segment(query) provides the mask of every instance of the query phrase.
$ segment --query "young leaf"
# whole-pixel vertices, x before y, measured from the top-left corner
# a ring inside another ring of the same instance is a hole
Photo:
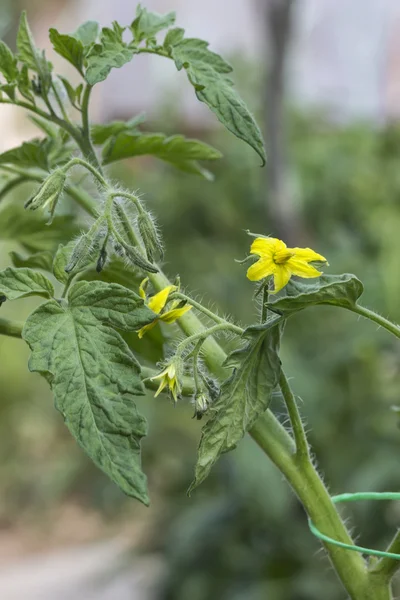
[[[17,78],[19,73],[17,65],[17,60],[14,56],[9,47],[2,41],[0,41],[0,71],[3,75],[8,83],[14,82]]]
[[[13,268],[9,267],[4,270],[0,271],[0,296],[4,296],[9,300],[13,300],[30,296],[35,295],[51,298],[54,294],[54,289],[51,283],[43,274],[28,268]]]
[[[0,211],[0,239],[17,241],[29,252],[38,252],[46,250],[55,251],[61,242],[66,242],[78,234],[80,230],[73,217],[68,215],[56,216],[53,220],[51,226],[46,226],[46,218],[41,214],[37,212],[33,213],[25,210],[21,207],[13,204],[9,204]]]
[[[164,134],[158,134],[147,133],[143,134],[121,134],[110,140],[103,149],[103,164],[109,164],[117,160],[146,154],[155,156],[160,159],[168,162],[172,164],[176,167],[187,172],[204,175],[209,174],[198,165],[197,160],[215,160],[221,158],[221,153],[209,145],[194,139],[189,139],[179,135],[168,137]]]
[[[127,494],[148,505],[146,478],[141,469],[140,450],[140,440],[146,433],[146,420],[138,413],[133,398],[144,393],[140,375],[140,366],[115,328],[128,331],[137,329],[154,319],[154,314],[144,304],[142,299],[133,292],[116,284],[83,281],[72,285],[69,294],[69,304],[50,301],[42,305],[28,318],[23,331],[23,337],[31,348],[32,354],[29,364],[30,370],[39,372],[47,379],[54,393],[56,407],[61,413],[69,430],[91,459]]]
[[[275,297],[270,299],[268,306],[273,310],[284,316],[288,316],[296,312],[311,306],[322,304],[326,304],[340,306],[346,308],[354,306],[364,290],[361,282],[355,275],[349,274],[342,275],[324,275],[317,278],[304,281],[297,281],[291,280],[284,289],[285,295]]]
[[[35,104],[35,97],[33,93],[31,81],[29,75],[28,66],[24,63],[18,76],[17,84],[18,90],[23,97],[33,104]]]
[[[236,136],[250,145],[260,156],[264,165],[266,160],[264,145],[260,129],[243,101],[233,88],[233,83],[226,75],[232,71],[231,66],[219,55],[208,50],[208,42],[194,38],[186,38],[175,44],[170,40],[167,49],[174,60],[178,70],[185,68],[189,80],[195,88],[197,98],[208,105],[223,125]]]
[[[280,373],[280,360],[278,355],[281,332],[281,325],[271,328],[249,327],[243,334],[249,341],[245,346],[232,352],[226,359],[225,365],[234,369],[232,376],[222,384],[220,396],[212,409],[214,413],[203,428],[198,453],[198,459],[195,472],[195,479],[189,489],[189,493],[207,477],[211,469],[222,453],[226,452],[234,448],[269,405],[272,393],[278,382]]]
[[[177,44],[183,40],[184,36],[185,30],[177,27],[177,28],[170,29],[167,33],[165,37],[163,45],[165,49],[168,52],[170,52],[172,46],[173,46]]]
[[[121,133],[137,133],[137,127],[146,120],[145,114],[141,113],[128,121],[113,121],[104,125],[100,124],[91,125],[91,137],[94,144],[101,145],[107,141],[110,137],[114,137]]]
[[[131,27],[135,42],[139,43],[143,40],[153,38],[159,32],[164,29],[168,28],[175,23],[176,14],[173,12],[163,15],[154,12],[150,12],[139,4],[136,10],[136,19],[132,22]]]
[[[45,251],[37,252],[25,258],[15,251],[11,251],[9,254],[13,265],[18,268],[25,267],[44,270],[48,272],[52,272],[53,254],[49,251]]]
[[[4,152],[0,154],[0,164],[15,164],[21,167],[36,167],[45,170],[49,169],[48,159],[49,143],[48,139],[35,139],[28,142],[23,142],[22,145]]]
[[[82,84],[81,84],[75,89],[68,80],[61,76],[57,76],[63,85],[72,106],[79,109],[80,100],[80,96]]]
[[[73,36],[65,34],[60,34],[56,29],[52,28],[49,31],[49,37],[55,51],[73,65],[79,72],[82,75],[84,48],[83,44],[80,40]]]
[[[1,84],[0,85],[0,99],[2,96],[2,92],[4,92],[13,102],[15,99],[15,93],[17,84],[14,81],[14,83],[7,84],[9,83]]]
[[[90,46],[96,42],[99,32],[99,24],[94,21],[88,21],[79,26],[78,28],[72,35],[73,37],[82,42],[85,48],[86,47]]]
[[[23,11],[21,15],[19,28],[17,36],[17,46],[20,60],[30,69],[34,71],[39,75],[41,84],[46,92],[48,91],[51,81],[51,64],[45,59],[44,52],[40,52],[36,46],[28,24],[26,11]]]
[[[100,44],[95,44],[91,49],[87,57],[87,67],[85,77],[90,86],[106,79],[112,68],[119,68],[132,60],[134,54],[138,51],[133,48],[129,48],[127,44],[123,41],[122,36],[124,29],[115,22],[113,22],[113,29],[103,27]]]

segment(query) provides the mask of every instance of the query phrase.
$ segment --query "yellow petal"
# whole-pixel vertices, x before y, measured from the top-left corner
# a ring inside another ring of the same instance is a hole
[[[320,276],[323,273],[319,271],[316,268],[304,261],[299,259],[295,255],[295,257],[290,258],[286,264],[289,268],[293,274],[303,278],[312,278]]]
[[[168,311],[160,315],[160,319],[164,322],[169,324],[174,322],[177,319],[190,310],[193,307],[187,304],[186,305],[180,308],[176,308]]]
[[[321,255],[315,252],[309,248],[291,248],[290,251],[294,253],[295,257],[299,259],[308,263],[309,262],[317,261],[322,262],[327,262],[327,260]]]
[[[262,279],[274,273],[276,268],[276,266],[273,262],[271,257],[268,258],[265,257],[261,258],[255,263],[251,265],[247,271],[247,278],[252,281],[257,281]]]
[[[272,257],[275,250],[276,245],[280,240],[273,238],[265,237],[267,238],[256,238],[251,245],[250,252],[252,254],[256,254],[262,257]]]
[[[141,298],[145,300],[146,298],[145,287],[150,278],[147,277],[141,281],[139,288],[139,294],[141,297]]]
[[[155,394],[154,393],[154,397],[157,397],[163,390],[166,387],[167,383],[167,378],[168,377],[164,376],[160,383],[160,384]]]
[[[138,334],[139,339],[140,339],[150,330],[155,326],[158,320],[159,319],[155,319],[152,323],[148,324],[143,327],[137,332]]]
[[[270,293],[276,293],[286,286],[290,279],[291,275],[291,271],[288,267],[288,263],[282,265],[276,265],[276,269],[274,273],[274,290]]]
[[[150,298],[148,302],[148,307],[156,313],[159,314],[164,307],[168,299],[169,294],[176,289],[176,286],[170,285],[165,288]]]

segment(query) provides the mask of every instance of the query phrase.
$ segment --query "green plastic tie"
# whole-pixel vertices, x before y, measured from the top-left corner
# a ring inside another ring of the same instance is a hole
[[[308,522],[311,532],[318,538],[325,542],[353,551],[369,555],[381,557],[387,557],[400,560],[400,554],[399,554],[371,549],[356,545],[347,544],[336,540],[320,532],[309,518]],[[400,493],[390,492],[359,492],[357,493],[346,493],[334,496],[331,499],[334,504],[342,502],[350,502],[362,500],[400,500]]]

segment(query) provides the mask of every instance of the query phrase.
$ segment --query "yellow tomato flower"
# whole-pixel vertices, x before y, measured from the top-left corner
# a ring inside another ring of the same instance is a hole
[[[312,278],[320,276],[322,273],[309,263],[316,261],[327,263],[326,259],[321,255],[308,248],[288,248],[284,242],[275,238],[265,237],[257,237],[253,242],[249,253],[258,255],[260,258],[247,270],[247,277],[252,281],[258,281],[268,276],[272,275],[274,279],[274,289],[272,293],[280,291],[289,281],[292,275],[294,275],[304,278]]]
[[[167,304],[170,293],[176,290],[178,286],[172,285],[168,286],[153,296],[147,299],[145,291],[145,286],[148,282],[148,278],[146,278],[140,283],[139,292],[140,296],[144,299],[148,307],[159,316],[151,323],[141,328],[138,332],[138,337],[142,338],[144,334],[154,327],[158,321],[162,321],[168,324],[172,323],[192,308],[193,307],[187,304],[183,307],[177,308],[180,302],[179,300],[174,300],[169,310],[162,312],[166,305]]]
[[[176,368],[174,363],[170,363],[162,372],[155,376],[150,379],[155,380],[160,379],[160,383],[155,395],[156,398],[163,390],[167,385],[173,397],[175,402],[177,402],[177,396],[180,392],[180,385],[178,380]]]

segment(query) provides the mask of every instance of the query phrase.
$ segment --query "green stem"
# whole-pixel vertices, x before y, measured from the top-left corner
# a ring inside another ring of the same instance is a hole
[[[370,570],[371,575],[375,574],[385,578],[389,583],[400,567],[400,561],[394,558],[388,557],[382,557],[378,562],[374,563]],[[386,551],[391,553],[400,554],[400,530],[398,530],[393,539],[387,548]]]
[[[261,324],[265,322],[266,322],[268,314],[268,309],[267,305],[268,299],[268,283],[266,283],[263,290],[262,295],[262,301],[261,320]]]
[[[26,102],[20,101],[13,101],[4,99],[0,99],[0,104],[7,104],[17,106],[25,109],[36,114],[44,119],[54,123],[69,133],[69,134],[75,141],[82,151],[83,153],[83,148],[86,148],[86,142],[82,137],[78,128],[70,123],[65,121],[57,116],[54,111],[50,114],[42,110],[37,107]]]
[[[89,109],[89,105],[92,88],[91,84],[87,84],[84,90],[83,94],[81,107],[82,115],[82,141],[80,145],[82,152],[89,162],[94,165],[101,174],[102,172],[102,168],[92,144],[90,132]]]
[[[283,474],[301,501],[307,513],[318,528],[331,537],[349,544],[353,543],[323,483],[316,470],[310,461],[299,462],[293,454],[294,449],[292,440],[268,410],[267,412],[249,432],[262,449]],[[390,600],[391,596],[387,583],[380,577],[372,578],[366,569],[366,565],[361,555],[329,544],[324,544],[327,552],[344,586],[353,600]]]
[[[282,369],[281,371],[279,383],[287,409],[291,424],[293,435],[296,445],[295,451],[297,459],[301,462],[310,460],[309,446],[297,404],[289,383]]]
[[[95,177],[102,187],[109,190],[109,185],[97,168],[93,166],[91,162],[78,158],[73,158],[62,168],[65,173],[72,168],[77,165],[82,166],[91,172],[94,177]]]
[[[352,307],[345,307],[350,310],[376,323],[390,332],[397,337],[400,338],[400,327],[387,319],[383,317],[371,310],[357,304]]]
[[[315,524],[321,531],[346,543],[353,543],[324,485],[310,461],[301,462],[293,454],[293,441],[270,411],[267,411],[250,432],[252,436],[285,476],[297,494]],[[352,600],[391,600],[391,594],[386,582],[379,578],[371,579],[363,559],[360,555],[331,545],[326,545],[326,549],[344,586],[351,596]],[[226,354],[212,336],[204,340],[203,355],[206,363],[215,375],[225,379],[228,371],[223,367]],[[193,311],[189,311],[177,321],[186,335],[201,338],[205,328]],[[171,284],[167,277],[160,271],[154,274],[149,273],[149,278],[157,291]]]
[[[10,192],[15,188],[22,184],[30,181],[30,180],[29,176],[27,176],[21,175],[7,182],[3,187],[0,192],[0,201]]]
[[[240,336],[243,330],[227,322],[217,324],[207,329],[197,332],[183,340],[183,341],[179,343],[176,349],[176,355],[181,356],[187,346],[196,342],[202,342],[206,340],[209,336],[212,336],[220,331],[224,331],[228,330],[232,331],[236,333],[236,329],[240,329]]]
[[[121,191],[113,192],[113,193],[109,195],[113,197],[121,197],[126,198],[132,201],[136,208],[139,214],[143,214],[144,210],[142,205],[136,195]]]
[[[192,306],[207,316],[212,320],[220,324],[226,324],[235,329],[233,329],[238,335],[242,335],[244,331],[242,328],[230,323],[202,305],[201,304],[185,294],[181,292],[176,291],[171,294],[171,299],[178,298],[186,301]]]
[[[0,318],[0,335],[3,335],[11,337],[21,338],[24,324],[23,322],[16,321],[12,321],[4,318]]]

